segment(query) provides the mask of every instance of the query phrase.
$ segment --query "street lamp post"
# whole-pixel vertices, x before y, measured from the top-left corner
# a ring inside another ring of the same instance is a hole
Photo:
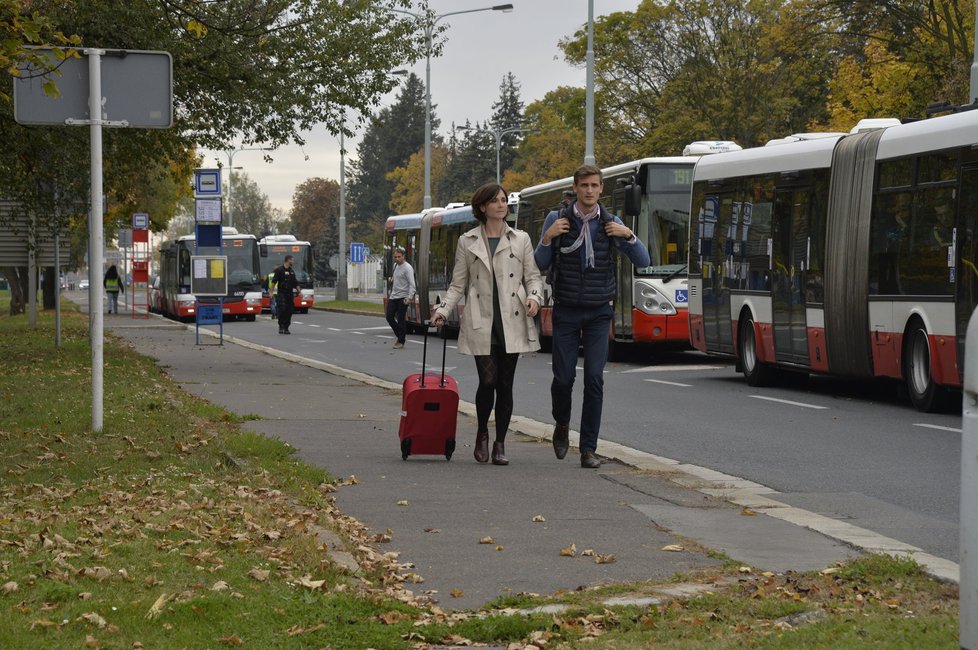
[[[337,282],[334,295],[334,299],[338,301],[348,301],[348,288],[346,262],[346,244],[345,189],[345,158],[344,135],[341,129],[339,136],[340,154],[340,174],[339,197],[339,260]]]
[[[229,162],[228,165],[229,169],[228,182],[228,220],[227,226],[233,226],[233,217],[231,208],[232,188],[232,177],[234,168],[233,163],[233,159],[236,154],[243,151],[261,151],[265,149],[262,147],[251,147],[249,148],[241,148],[231,151],[230,150],[225,152],[228,157]]]
[[[500,130],[465,126],[456,126],[456,130],[467,130],[477,132],[484,132],[493,133],[495,140],[496,166],[496,183],[500,185],[501,179],[501,163],[500,154],[502,137],[509,133],[532,132],[536,132],[536,129],[520,127],[512,127]]]
[[[424,166],[424,191],[423,208],[427,209],[432,207],[431,182],[431,138],[432,134],[431,113],[430,68],[432,45],[433,29],[437,22],[446,17],[455,15],[485,11],[497,11],[510,12],[514,9],[512,3],[475,9],[455,11],[437,15],[426,13],[422,14],[400,9],[392,9],[392,11],[408,15],[420,20],[425,20],[426,52],[426,75],[425,86],[426,102],[425,125]]]

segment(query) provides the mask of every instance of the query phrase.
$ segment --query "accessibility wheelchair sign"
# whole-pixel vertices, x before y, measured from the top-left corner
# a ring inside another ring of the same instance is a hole
[[[675,304],[688,304],[688,289],[677,289],[675,292]]]

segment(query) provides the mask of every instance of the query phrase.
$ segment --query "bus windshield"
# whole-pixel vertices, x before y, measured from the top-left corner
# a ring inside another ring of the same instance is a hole
[[[257,254],[256,241],[252,238],[245,238],[225,237],[220,254],[227,257],[228,287],[229,295],[234,295],[235,291],[251,291],[260,282],[255,273],[256,268],[255,261]],[[200,247],[200,254],[217,254],[217,248],[205,247]]]
[[[644,239],[650,252],[651,266],[635,270],[636,275],[661,277],[682,274],[687,262],[689,207],[692,172],[692,165],[658,165],[649,168],[646,192],[647,202],[636,221],[636,233]]]
[[[273,243],[267,245],[267,255],[260,258],[262,278],[266,277],[282,264],[286,255],[292,255],[294,262],[293,269],[300,287],[305,288],[311,288],[313,283],[313,263],[311,247],[308,243],[287,242],[289,243]]]

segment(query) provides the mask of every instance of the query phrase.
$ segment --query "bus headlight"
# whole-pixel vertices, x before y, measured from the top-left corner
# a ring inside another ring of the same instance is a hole
[[[639,299],[635,301],[638,308],[645,313],[652,315],[667,316],[675,315],[677,311],[675,307],[669,299],[660,291],[651,285],[643,283],[637,283],[636,288]]]

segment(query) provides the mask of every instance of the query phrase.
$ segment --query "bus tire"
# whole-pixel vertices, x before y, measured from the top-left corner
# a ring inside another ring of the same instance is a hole
[[[939,412],[945,409],[949,396],[948,390],[935,382],[932,375],[929,337],[926,328],[919,319],[915,318],[909,324],[904,337],[904,380],[910,400],[914,407],[921,412]]]
[[[738,357],[743,375],[748,385],[754,387],[766,386],[772,383],[777,373],[774,367],[759,360],[757,351],[758,345],[755,334],[755,324],[751,314],[747,313],[742,318],[738,329],[739,339]]]

